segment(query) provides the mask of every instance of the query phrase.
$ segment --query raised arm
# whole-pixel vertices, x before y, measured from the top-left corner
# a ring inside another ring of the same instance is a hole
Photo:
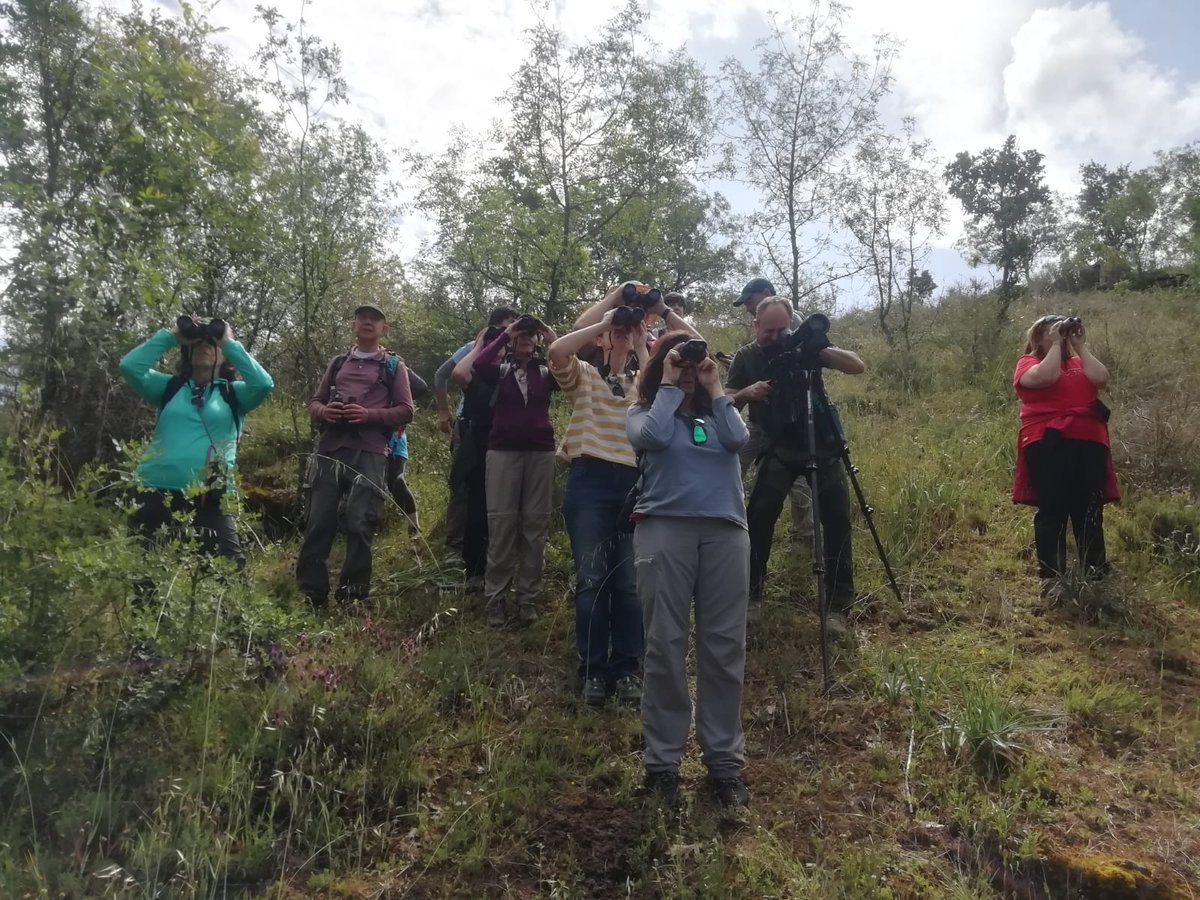
[[[851,375],[859,375],[864,373],[866,369],[864,362],[855,352],[831,346],[821,350],[819,355],[821,362],[827,367]]]
[[[1050,326],[1051,346],[1042,360],[1025,371],[1019,379],[1020,386],[1031,389],[1037,389],[1049,387],[1056,383],[1061,375],[1063,359],[1063,344],[1065,337],[1061,330],[1061,322],[1057,322]]]
[[[1068,338],[1072,351],[1080,358],[1085,375],[1095,388],[1102,389],[1107,385],[1109,378],[1108,370],[1090,351],[1086,342],[1086,337],[1082,324],[1078,331]]]
[[[129,351],[120,361],[119,368],[121,375],[139,397],[151,404],[156,406],[160,403],[167,384],[171,376],[153,369],[154,365],[171,349],[179,345],[177,334],[173,330],[161,329],[146,341]]]
[[[610,330],[614,310],[608,309],[599,321],[568,333],[554,341],[549,347],[548,351],[551,367],[560,370],[565,368],[569,359],[581,350],[595,343],[596,338]]]
[[[515,323],[513,323],[493,340],[481,349],[475,356],[473,363],[474,372],[484,378],[488,383],[492,383],[499,377],[500,371],[498,360],[513,339],[515,328]]]
[[[749,439],[748,430],[737,411],[731,398],[723,392],[719,372],[715,360],[706,357],[697,367],[698,389],[703,390],[709,395],[712,409],[711,418],[720,444],[727,452],[738,453]]]
[[[483,348],[483,341],[486,330],[482,330],[478,334],[474,345],[467,354],[457,362],[451,374],[451,381],[460,386],[465,387],[470,384],[473,376],[473,366],[476,358]]]
[[[598,301],[589,306],[575,321],[573,330],[577,331],[596,324],[600,322],[608,311],[623,305],[622,296],[624,284],[630,282],[625,282],[612,288]]]
[[[220,342],[223,355],[241,374],[242,380],[235,382],[232,388],[242,410],[249,412],[264,402],[274,388],[273,378],[266,371],[233,336],[232,329],[227,326],[224,336]]]

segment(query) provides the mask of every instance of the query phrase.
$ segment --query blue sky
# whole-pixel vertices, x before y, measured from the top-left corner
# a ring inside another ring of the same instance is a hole
[[[1151,163],[1154,151],[1200,139],[1200,58],[1193,47],[1200,30],[1200,0],[1113,0],[1085,3],[1059,3],[1034,0],[856,0],[846,29],[851,46],[866,51],[876,33],[886,30],[904,42],[888,116],[912,115],[945,162],[960,150],[980,151],[1015,133],[1023,147],[1035,147],[1045,153],[1048,178],[1055,190],[1072,193],[1079,164],[1087,161]],[[312,0],[305,13],[313,31],[341,47],[353,105],[342,113],[358,118],[391,147],[437,151],[441,135],[456,124],[482,131],[499,109],[495,103],[522,53],[522,31],[535,20],[527,0]],[[765,32],[767,11],[803,11],[808,5],[767,0],[646,0],[651,32],[666,49],[683,44],[713,72],[725,56],[750,57],[754,40]],[[255,0],[222,0],[211,7],[211,21],[228,29],[223,36],[235,59],[247,60],[264,32],[253,19]],[[569,35],[587,36],[619,6],[621,0],[549,0],[546,14]],[[954,222],[929,261],[936,280],[946,286],[973,274],[953,248],[962,226],[955,204]],[[429,224],[409,216],[396,237],[406,257],[416,254]],[[738,211],[752,212],[754,197],[734,186],[726,186]],[[275,0],[280,12],[293,19],[301,11],[301,0]],[[178,0],[156,0],[168,12],[178,9]],[[133,0],[113,0],[114,6],[127,8]]]

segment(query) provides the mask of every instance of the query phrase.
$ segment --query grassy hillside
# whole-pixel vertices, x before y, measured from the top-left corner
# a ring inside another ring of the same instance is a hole
[[[179,546],[149,560],[124,536],[108,475],[76,485],[70,501],[45,481],[53,456],[37,436],[14,435],[0,475],[0,896],[540,897],[1099,898],[1200,896],[1200,442],[1200,295],[1168,292],[1029,300],[1017,317],[1070,308],[1089,323],[1093,348],[1112,370],[1112,437],[1125,500],[1105,513],[1114,578],[1097,590],[1077,586],[1054,608],[1037,598],[1030,511],[1008,502],[1017,408],[1009,383],[1020,340],[1016,326],[994,333],[985,298],[952,300],[922,316],[914,354],[889,354],[865,313],[836,322],[835,342],[858,349],[871,367],[868,377],[830,379],[878,526],[900,580],[902,602],[890,595],[860,516],[855,548],[863,600],[853,618],[855,640],[837,648],[835,691],[822,694],[810,574],[780,527],[766,612],[751,633],[744,714],[753,805],[736,819],[722,816],[707,797],[695,748],[685,762],[685,808],[669,817],[634,796],[642,775],[637,714],[581,709],[575,701],[570,552],[561,526],[554,528],[541,621],[524,633],[486,629],[479,598],[463,595],[461,573],[441,568],[437,523],[445,502],[446,449],[427,412],[412,429],[412,481],[429,534],[412,537],[394,516],[378,542],[377,589],[367,614],[313,616],[291,585],[293,539],[254,547],[247,581],[229,577]],[[256,481],[285,487],[296,471],[285,408],[255,413],[242,459]],[[133,577],[154,579],[159,594],[143,607],[131,602]],[[709,342],[731,348],[745,338],[728,331]]]

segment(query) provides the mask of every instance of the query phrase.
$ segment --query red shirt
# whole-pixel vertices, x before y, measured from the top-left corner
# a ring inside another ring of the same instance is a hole
[[[1020,413],[1021,426],[1018,444],[1019,449],[1040,440],[1048,427],[1058,429],[1064,438],[1091,441],[1109,445],[1107,425],[1096,415],[1095,402],[1098,398],[1098,390],[1084,374],[1082,361],[1076,355],[1066,360],[1059,378],[1054,384],[1043,388],[1021,387],[1020,378],[1041,361],[1035,355],[1024,355],[1018,360],[1013,379],[1014,388],[1021,402]]]
[[[1067,360],[1058,380],[1053,385],[1043,388],[1024,388],[1019,383],[1023,374],[1041,361],[1035,355],[1025,355],[1018,360],[1013,379],[1014,388],[1021,401],[1019,436],[1012,499],[1018,503],[1038,506],[1038,500],[1023,449],[1028,445],[1041,440],[1047,428],[1057,428],[1066,439],[1094,441],[1109,447],[1108,425],[1100,418],[1094,402],[1098,399],[1098,389],[1086,378],[1080,358],[1074,356]],[[1107,458],[1105,480],[1102,490],[1103,502],[1116,502],[1120,496],[1110,451]]]

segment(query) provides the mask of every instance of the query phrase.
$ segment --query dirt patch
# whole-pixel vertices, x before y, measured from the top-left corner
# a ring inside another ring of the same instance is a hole
[[[573,896],[596,898],[610,898],[623,893],[625,881],[633,875],[632,857],[635,846],[642,839],[643,827],[637,811],[605,795],[589,793],[549,809],[536,828],[536,833],[545,848],[545,855],[570,856],[579,877]]]

